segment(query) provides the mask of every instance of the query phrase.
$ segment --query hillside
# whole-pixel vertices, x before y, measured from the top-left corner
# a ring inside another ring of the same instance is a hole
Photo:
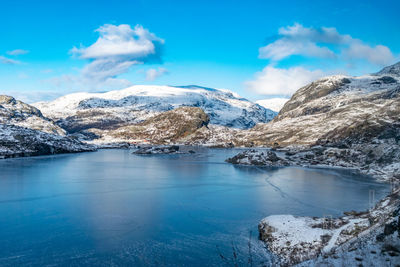
[[[132,142],[158,144],[162,144],[179,143],[186,137],[194,133],[199,129],[203,127],[206,128],[210,120],[207,114],[201,109],[197,107],[181,107],[158,114],[140,123],[120,127],[110,130],[89,129],[89,131],[97,135],[98,139],[95,143],[108,142]]]
[[[51,120],[43,116],[41,112],[36,108],[21,101],[19,101],[10,96],[0,95],[0,158],[16,157],[23,156],[32,156],[76,152],[91,151],[95,149],[93,146],[81,143],[81,142],[66,136],[66,132]]]

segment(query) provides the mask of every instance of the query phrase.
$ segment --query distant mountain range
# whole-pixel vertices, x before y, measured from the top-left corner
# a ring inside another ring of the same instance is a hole
[[[60,136],[81,145],[83,150],[87,149],[82,142],[100,143],[127,142],[147,142],[161,144],[175,143],[220,146],[275,146],[304,145],[309,146],[325,143],[340,142],[344,140],[372,142],[375,138],[399,138],[400,80],[400,62],[377,73],[358,77],[342,76],[332,76],[320,79],[300,89],[285,103],[286,99],[273,100],[268,104],[275,103],[284,104],[279,114],[241,97],[231,91],[194,86],[161,86],[137,85],[125,89],[101,93],[76,93],[67,95],[50,102],[42,102],[28,105],[11,97],[0,96],[0,122],[3,133],[7,125],[38,131],[54,136]]]
[[[70,132],[75,132],[92,128],[101,129],[107,129],[142,122],[153,116],[182,106],[197,107],[202,109],[209,115],[211,124],[241,129],[248,129],[259,123],[265,123],[273,119],[278,113],[251,102],[228,90],[215,89],[196,86],[163,86],[137,85],[125,89],[101,93],[77,93],[64,96],[50,102],[43,102],[32,104],[42,111],[44,115],[56,121],[63,128]]]

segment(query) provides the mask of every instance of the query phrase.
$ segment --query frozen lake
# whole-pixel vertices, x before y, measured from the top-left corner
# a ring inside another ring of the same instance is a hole
[[[262,218],[274,214],[287,214],[317,216],[340,216],[343,211],[368,209],[370,190],[374,190],[377,201],[389,191],[388,185],[376,182],[368,177],[352,174],[347,171],[320,169],[288,168],[266,168],[234,166],[223,161],[240,150],[230,149],[202,149],[194,154],[140,156],[132,155],[130,150],[101,150],[97,152],[28,158],[0,160],[0,266],[30,265],[65,265],[69,266],[84,265],[110,266],[115,265],[182,265],[195,266],[232,264],[234,249],[238,254],[238,260],[245,265],[249,259],[249,242],[252,259],[257,264],[261,262],[268,265],[269,255],[258,238],[257,225]]]

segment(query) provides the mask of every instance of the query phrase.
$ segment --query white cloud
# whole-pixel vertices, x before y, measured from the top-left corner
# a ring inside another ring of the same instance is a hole
[[[87,59],[93,59],[95,60],[104,58],[123,59],[133,60],[145,62],[152,58],[156,58],[160,56],[160,50],[164,42],[164,41],[138,24],[133,30],[129,25],[123,24],[118,26],[114,25],[106,24],[95,31],[100,32],[100,36],[96,42],[87,48],[79,48],[74,47],[71,51],[73,54],[77,54],[80,58]]]
[[[23,72],[21,72],[18,74],[18,78],[21,79],[28,79],[30,76],[27,74]]]
[[[28,50],[18,49],[14,49],[16,50],[8,51],[7,50],[7,54],[10,55],[15,56],[19,55],[23,55],[29,53],[29,51]]]
[[[53,69],[45,69],[41,71],[41,73],[48,74],[53,72]]]
[[[135,26],[133,30],[129,24],[116,25],[106,24],[96,30],[100,35],[96,42],[87,47],[72,48],[70,53],[79,58],[90,61],[80,72],[79,76],[71,75],[67,75],[53,78],[47,81],[59,86],[65,84],[79,90],[116,89],[132,85],[129,81],[123,79],[119,79],[118,76],[129,71],[132,66],[140,64],[153,63],[157,63],[161,62],[162,50],[164,41],[140,25]]]
[[[265,99],[256,101],[256,103],[264,107],[272,110],[276,112],[279,112],[287,101],[290,99],[288,98],[268,98],[270,99]]]
[[[365,59],[369,62],[378,65],[385,66],[391,64],[395,60],[393,55],[388,47],[382,45],[378,45],[373,47],[366,45],[361,42],[356,42],[343,51],[343,55],[348,59],[352,60],[357,59]]]
[[[14,65],[21,64],[21,62],[17,60],[12,59],[2,56],[0,56],[0,63],[5,64]]]
[[[131,82],[125,79],[115,78],[109,77],[105,79],[100,81],[91,79],[81,75],[80,76],[74,75],[64,75],[55,77],[41,81],[46,84],[49,84],[58,88],[63,88],[68,90],[69,92],[74,91],[98,91],[113,90],[125,88],[131,86],[132,84]]]
[[[354,38],[349,35],[340,34],[335,28],[329,28],[325,27],[317,28],[306,27],[297,23],[292,26],[283,27],[278,30],[279,39],[259,49],[259,57],[265,59],[269,59],[276,62],[294,55],[299,55],[308,57],[323,58],[338,58],[345,61],[355,60],[365,60],[372,64],[379,65],[387,65],[393,62],[395,58],[389,48],[383,45],[371,46],[358,39]]]
[[[288,69],[276,68],[272,66],[266,66],[262,71],[255,74],[254,80],[245,82],[245,87],[250,90],[258,94],[263,95],[280,95],[289,96],[293,94],[296,90],[314,80],[320,78],[324,76],[324,72],[320,70],[316,70],[312,71],[306,69],[302,67],[293,67]]]
[[[335,56],[334,52],[329,49],[329,48],[317,46],[316,44],[310,41],[302,41],[300,42],[296,40],[288,38],[282,38],[266,46],[259,49],[259,57],[263,59],[270,59],[274,61],[278,61],[293,55],[303,55],[312,57],[329,58],[334,58]]]
[[[157,69],[150,69],[146,71],[146,80],[150,81],[154,81],[157,78],[163,75],[168,73],[168,70],[164,68],[159,68]]]

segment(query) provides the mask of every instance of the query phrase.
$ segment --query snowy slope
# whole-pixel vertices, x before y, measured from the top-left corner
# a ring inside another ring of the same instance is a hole
[[[260,124],[250,130],[250,135],[244,137],[259,145],[272,145],[276,144],[284,146],[291,145],[312,145],[320,142],[341,140],[348,138],[375,137],[381,132],[390,128],[397,129],[399,124],[400,104],[400,65],[396,64],[385,68],[376,74],[355,77],[338,75],[322,78],[299,89],[284,106],[273,120],[266,124]]]
[[[0,95],[0,124],[14,125],[32,129],[42,131],[48,133],[61,135],[65,135],[65,131],[58,126],[51,120],[43,116],[41,112],[36,108],[21,101],[17,100],[13,97],[4,95]]]
[[[197,86],[183,86],[179,87],[167,86],[136,85],[125,89],[101,93],[77,93],[64,96],[50,102],[40,102],[33,105],[40,109],[44,115],[59,121],[61,126],[72,132],[92,128],[105,129],[116,125],[137,123],[163,112],[182,106],[192,106],[202,108],[209,116],[212,124],[244,129],[252,127],[258,123],[264,123],[270,121],[277,113],[249,101],[232,92],[227,90],[206,88]]]
[[[93,151],[95,147],[85,144],[67,136],[64,130],[62,129],[49,119],[43,116],[41,112],[36,108],[10,96],[0,95],[0,159],[12,157],[44,155],[60,153],[64,153],[88,151]]]
[[[400,62],[397,63],[393,65],[388,66],[382,69],[382,70],[375,74],[376,75],[389,75],[400,76]]]
[[[276,112],[279,112],[287,101],[290,99],[286,98],[271,98],[269,99],[265,99],[256,101],[256,103],[268,109],[272,110]]]

